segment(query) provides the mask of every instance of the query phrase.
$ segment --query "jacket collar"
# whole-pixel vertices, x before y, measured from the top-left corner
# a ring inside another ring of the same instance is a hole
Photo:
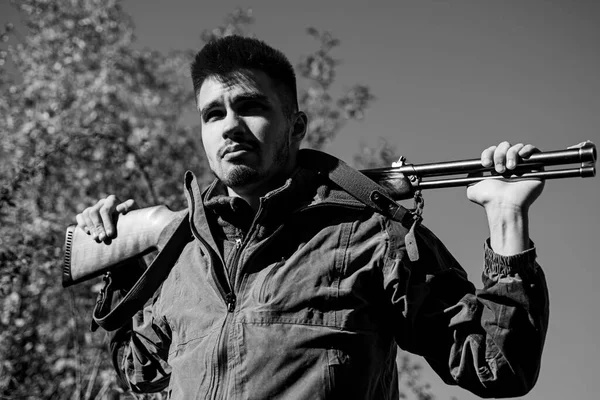
[[[272,216],[279,214],[284,215],[297,209],[314,203],[320,178],[316,172],[298,167],[282,186],[268,193],[260,199],[261,208]],[[220,180],[216,179],[202,192],[197,178],[191,171],[187,171],[185,177],[185,190],[190,214],[201,220],[195,221],[198,225],[203,222],[202,213],[207,213],[207,202],[210,209],[218,210],[222,208],[228,208],[233,211],[246,209],[241,203],[242,199],[234,198],[227,195],[226,187]]]
[[[227,196],[226,187],[216,178],[203,192],[196,177],[192,172],[188,171],[185,176],[185,191],[188,203],[189,216],[192,227],[213,249],[218,252],[218,247],[215,238],[219,237],[218,225],[209,222],[208,215],[213,212],[224,212],[227,207],[230,211],[251,212],[246,204],[239,204],[244,201]],[[283,186],[268,193],[260,199],[260,226],[259,236],[267,235],[279,226],[289,213],[312,203],[317,185],[317,175],[312,171],[299,168],[287,180]]]
[[[279,225],[283,219],[292,212],[301,208],[322,204],[349,206],[356,208],[367,208],[364,204],[330,181],[325,173],[317,166],[307,167],[303,165],[296,168],[293,174],[286,181],[284,185],[266,194],[261,200],[262,215],[261,220],[268,225]],[[230,202],[230,206],[235,207],[236,200],[228,198],[226,189],[222,182],[216,179],[202,192],[197,179],[191,170],[185,173],[185,192],[188,203],[188,207],[190,214],[190,222],[200,235],[204,237],[216,251],[217,247],[213,238],[215,233],[211,229],[206,217],[206,201],[221,196],[229,199],[220,201]]]

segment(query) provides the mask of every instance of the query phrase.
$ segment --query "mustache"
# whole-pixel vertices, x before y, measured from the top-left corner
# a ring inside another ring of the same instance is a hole
[[[222,159],[226,154],[237,151],[244,150],[248,150],[252,151],[257,149],[257,145],[253,143],[247,142],[240,143],[227,140],[223,146],[218,149],[217,156]]]

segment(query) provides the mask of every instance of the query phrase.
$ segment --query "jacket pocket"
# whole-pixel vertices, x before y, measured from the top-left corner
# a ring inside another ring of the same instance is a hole
[[[285,259],[283,258],[277,263],[268,271],[263,280],[259,290],[259,302],[264,303],[268,303],[270,299],[270,293],[272,293],[272,283],[273,278],[277,271],[281,266],[285,264]]]
[[[336,314],[344,307],[339,302],[340,281],[346,268],[349,239],[352,231],[352,222],[326,227],[315,233],[309,238],[305,238],[300,235],[291,237],[284,243],[278,243],[269,248],[270,253],[265,250],[260,253],[264,256],[253,259],[254,271],[248,279],[245,288],[256,302],[256,311],[264,313],[263,317],[277,320],[281,322],[313,325],[342,327],[343,319]]]

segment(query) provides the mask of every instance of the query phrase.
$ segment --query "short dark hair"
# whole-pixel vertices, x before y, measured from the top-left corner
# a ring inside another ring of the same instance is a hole
[[[209,77],[214,77],[226,83],[235,82],[243,75],[243,70],[258,70],[264,72],[274,83],[282,103],[283,111],[289,116],[298,109],[296,77],[293,67],[287,58],[281,51],[277,50],[260,40],[241,36],[233,35],[209,41],[196,55],[191,65],[191,73],[196,100],[203,82]]]

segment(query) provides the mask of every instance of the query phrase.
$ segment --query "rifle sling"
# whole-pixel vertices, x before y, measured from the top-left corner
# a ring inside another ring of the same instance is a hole
[[[405,208],[394,201],[386,189],[357,170],[351,167],[341,160],[331,155],[320,151],[309,149],[302,149],[298,155],[298,161],[301,166],[308,169],[318,170],[319,172],[327,174],[329,179],[345,191],[364,204],[381,214],[391,219],[401,222],[405,227],[410,228],[414,222],[414,215]]]
[[[151,264],[124,297],[112,310],[108,311],[112,296],[111,284],[109,280],[94,310],[93,315],[92,331],[99,326],[108,331],[113,331],[127,323],[145,304],[156,292],[167,277],[178,258],[183,247],[192,238],[187,212],[173,234]],[[386,189],[337,158],[326,153],[309,149],[304,149],[299,152],[298,161],[302,167],[318,171],[327,175],[332,182],[369,207],[387,217],[400,222],[412,232],[419,221],[415,215],[392,199]],[[416,251],[416,243],[411,243],[415,240],[407,240],[407,246],[409,253]]]
[[[165,245],[150,265],[123,298],[112,310],[108,311],[113,292],[110,281],[104,289],[103,298],[96,303],[93,313],[92,331],[99,326],[108,331],[114,331],[126,323],[138,312],[160,287],[163,282],[168,276],[172,268],[175,264],[184,246],[192,237],[187,212]]]
[[[422,219],[419,213],[408,210],[393,200],[386,189],[360,172],[352,168],[341,160],[324,152],[308,149],[302,149],[298,155],[298,163],[306,168],[315,169],[322,173],[326,173],[331,181],[361,202],[379,213],[393,220],[400,222],[405,228],[409,229],[404,239],[406,251],[409,259],[414,262],[420,258],[415,233],[415,229]]]

